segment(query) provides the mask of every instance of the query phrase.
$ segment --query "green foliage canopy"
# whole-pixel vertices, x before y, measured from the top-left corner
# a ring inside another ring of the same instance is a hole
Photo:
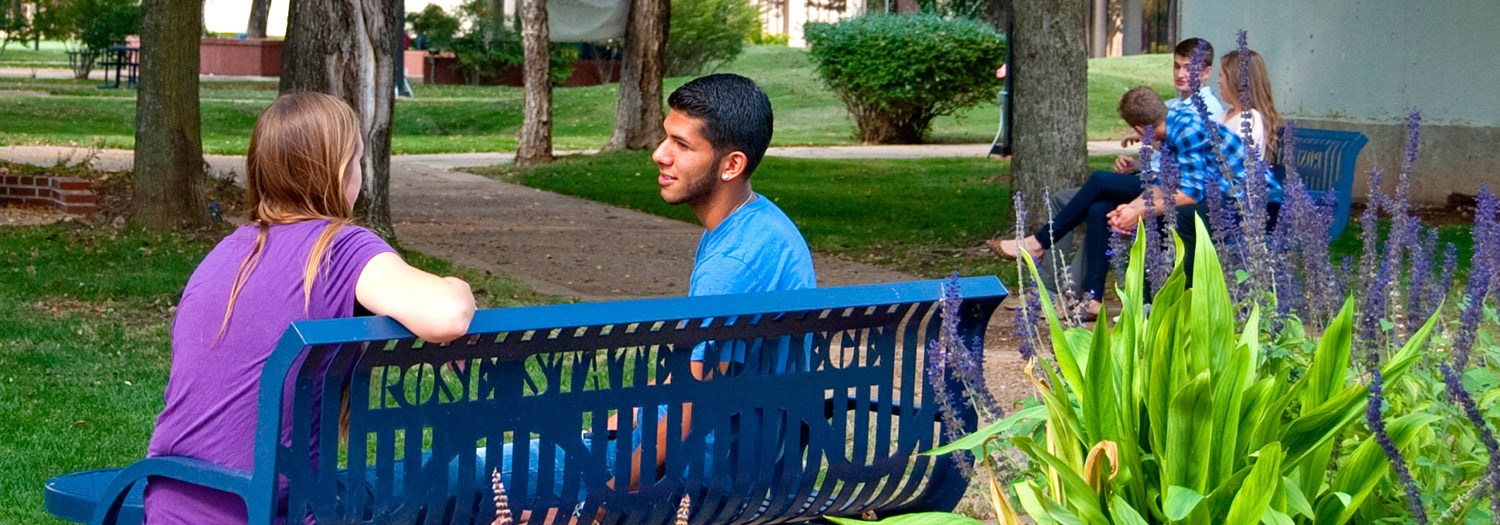
[[[748,0],[678,0],[671,3],[669,27],[665,64],[667,76],[696,75],[713,69],[736,58],[742,53],[745,42],[760,38],[761,26],[758,9]]]

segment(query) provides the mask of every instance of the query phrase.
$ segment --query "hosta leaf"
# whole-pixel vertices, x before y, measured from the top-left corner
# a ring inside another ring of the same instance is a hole
[[[1163,510],[1169,520],[1176,521],[1182,520],[1192,513],[1205,497],[1193,489],[1175,485],[1168,487]]]
[[[1253,525],[1261,520],[1262,515],[1266,512],[1273,497],[1277,494],[1282,477],[1281,468],[1284,456],[1279,443],[1271,443],[1260,449],[1256,462],[1248,476],[1237,492],[1224,523],[1232,525]]]

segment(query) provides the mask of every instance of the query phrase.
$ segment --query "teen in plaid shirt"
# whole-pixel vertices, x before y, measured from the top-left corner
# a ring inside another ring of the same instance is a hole
[[[1248,149],[1234,132],[1204,118],[1189,104],[1179,104],[1169,112],[1155,89],[1143,86],[1129,90],[1122,99],[1118,111],[1127,124],[1143,135],[1149,126],[1154,137],[1177,162],[1180,171],[1179,186],[1172,195],[1152,195],[1153,209],[1148,209],[1136,163],[1122,167],[1121,172],[1095,172],[1069,203],[1033,235],[1023,239],[995,242],[992,248],[1003,256],[1016,257],[1023,248],[1037,259],[1053,242],[1081,224],[1089,225],[1085,238],[1084,255],[1087,260],[1084,285],[1093,297],[1089,312],[1097,312],[1102,300],[1107,269],[1108,236],[1111,230],[1120,233],[1133,233],[1138,222],[1147,215],[1158,215],[1175,210],[1178,215],[1178,232],[1190,254],[1196,239],[1192,213],[1207,216],[1207,190],[1212,183],[1226,196],[1239,196],[1247,174],[1253,171],[1247,163]],[[1267,170],[1268,199],[1280,201],[1280,189]],[[1221,169],[1212,134],[1216,129],[1227,169]],[[1270,208],[1273,225],[1277,203]],[[1191,264],[1184,269],[1191,275]],[[1174,206],[1166,205],[1169,197]]]

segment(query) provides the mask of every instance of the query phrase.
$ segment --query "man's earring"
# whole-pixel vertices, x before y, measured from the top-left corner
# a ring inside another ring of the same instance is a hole
[[[731,179],[731,175],[727,173],[723,174],[722,174],[721,178],[725,181],[729,181]]]

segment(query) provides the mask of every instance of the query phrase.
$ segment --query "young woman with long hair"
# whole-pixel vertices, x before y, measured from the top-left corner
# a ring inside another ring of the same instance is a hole
[[[389,315],[426,341],[446,342],[464,335],[476,306],[468,283],[453,277],[440,277],[409,266],[382,238],[353,224],[353,205],[361,187],[363,144],[356,115],[343,100],[321,93],[293,93],[280,96],[261,114],[253,130],[247,158],[247,202],[251,221],[220,241],[193,272],[179,303],[171,334],[172,364],[163,408],[148,449],[147,456],[187,456],[239,469],[252,469],[260,369],[291,321],[354,316],[357,306],[375,315]],[[243,523],[247,520],[245,504],[238,496],[172,480],[152,480],[146,489],[145,510],[148,523]]]
[[[1248,50],[1248,59],[1242,62],[1239,51],[1232,51],[1222,56],[1219,80],[1219,88],[1229,106],[1225,113],[1223,122],[1234,133],[1241,134],[1244,120],[1248,109],[1251,120],[1250,138],[1257,147],[1262,159],[1273,163],[1277,158],[1277,149],[1279,145],[1279,131],[1284,124],[1283,117],[1277,111],[1265,63],[1258,51]],[[1248,107],[1243,103],[1240,88],[1243,82],[1248,93]]]

